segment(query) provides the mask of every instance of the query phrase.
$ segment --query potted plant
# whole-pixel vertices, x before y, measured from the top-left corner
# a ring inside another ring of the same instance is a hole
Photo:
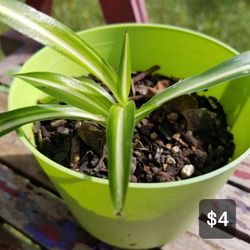
[[[0,1],[0,20],[54,49],[45,48],[32,57],[22,68],[13,84],[10,95],[9,104],[11,111],[0,114],[0,136],[15,129],[23,142],[33,153],[81,225],[94,236],[113,245],[125,248],[146,248],[159,246],[173,239],[186,229],[194,219],[198,217],[198,204],[201,199],[213,197],[223,185],[235,168],[248,153],[249,142],[247,138],[246,119],[249,108],[249,90],[248,78],[233,80],[250,74],[250,56],[248,52],[235,56],[237,52],[221,42],[201,34],[180,28],[158,25],[142,25],[134,24],[109,26],[83,31],[77,35],[68,28],[49,17],[21,3],[10,0]],[[222,168],[202,176],[170,183],[129,183],[128,179],[130,170],[133,132],[135,124],[161,105],[177,96],[209,88],[225,81],[225,83],[210,89],[205,95],[213,95],[221,101],[227,113],[231,130],[235,136],[236,150],[233,160]],[[35,148],[31,122],[56,118],[79,119],[92,119],[106,127],[109,164],[109,181],[75,172],[56,163],[43,155]],[[161,66],[161,72],[186,79],[154,96],[137,111],[133,102],[128,99],[130,84],[130,45],[131,47],[131,69],[142,69],[157,63]],[[109,88],[113,95],[98,85],[85,79],[78,80],[69,76],[80,76],[89,72],[93,73]],[[43,92],[67,103],[68,105],[51,104],[35,105]],[[118,77],[115,70],[119,72]]]

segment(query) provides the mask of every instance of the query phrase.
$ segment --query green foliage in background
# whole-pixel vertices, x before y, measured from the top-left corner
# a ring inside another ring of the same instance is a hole
[[[250,49],[250,31],[249,27],[250,19],[250,0],[145,0],[147,6],[150,22],[174,25],[188,28],[202,32],[217,38],[238,50],[242,51]],[[55,0],[53,16],[75,30],[80,30],[105,24],[98,0],[69,0],[63,1],[59,0]],[[74,16],[70,14],[74,12]]]
[[[159,23],[170,24],[193,29],[212,36],[230,45],[236,49],[242,51],[250,49],[250,31],[249,27],[250,19],[250,0],[156,0],[146,0],[150,21]]]
[[[202,32],[217,38],[230,45],[236,49],[242,51],[250,49],[250,31],[249,27],[250,19],[250,0],[145,0],[147,6],[150,22],[175,25],[188,28]],[[98,0],[54,0],[53,16],[58,20],[64,23],[75,31],[97,26],[104,25],[105,23]],[[4,25],[0,24],[0,34],[8,28]]]

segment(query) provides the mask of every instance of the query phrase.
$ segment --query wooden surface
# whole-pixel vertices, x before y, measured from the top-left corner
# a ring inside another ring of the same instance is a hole
[[[43,249],[64,250],[79,250],[102,249],[100,250],[116,249],[95,239],[87,233],[81,228],[72,216],[68,209],[58,195],[55,189],[27,149],[23,145],[14,132],[8,135],[0,138],[0,250],[20,250]],[[237,205],[237,232],[236,237],[229,239],[222,239],[210,240],[199,238],[198,227],[198,218],[190,229],[174,241],[162,247],[165,250],[201,250],[234,249],[245,250],[250,249],[250,157],[248,157],[233,174],[227,184],[222,188],[217,197],[219,199],[233,199]],[[7,95],[0,92],[0,112],[7,110]],[[4,66],[0,70],[0,79],[4,71]],[[230,227],[228,231],[230,234]]]
[[[14,132],[8,135],[0,138],[0,250],[87,250],[94,249],[106,250],[117,249],[95,239],[81,228],[72,216],[65,204],[58,195],[56,191],[31,154],[23,145]],[[198,231],[198,218],[189,230],[175,240],[162,247],[165,250],[230,250],[234,249],[245,250],[250,249],[250,158],[247,158],[234,173],[226,185],[222,188],[217,197],[219,199],[233,199],[237,205],[237,232],[236,237],[229,239],[217,239],[210,240],[200,238]],[[123,22],[134,21],[143,22],[147,21],[147,14],[143,0],[126,0],[121,3],[127,3],[125,7],[112,0],[100,0],[107,22]],[[15,46],[6,46],[5,50],[10,53],[14,50],[18,51],[14,54],[8,56],[4,61],[0,63],[0,83],[8,84],[12,78],[5,72],[10,68],[15,69],[27,59],[33,51],[33,46],[28,46],[26,50],[16,50],[23,44],[13,42],[13,38],[9,32],[1,39],[5,39],[5,46],[10,44],[7,40],[12,42]],[[0,112],[7,110],[7,95],[0,92]],[[45,0],[38,3],[47,3],[44,5],[50,12],[52,0]],[[29,0],[28,1],[37,5],[37,1]]]

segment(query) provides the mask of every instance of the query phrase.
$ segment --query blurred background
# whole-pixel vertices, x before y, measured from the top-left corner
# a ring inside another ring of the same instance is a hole
[[[153,23],[158,23],[175,25],[192,29],[205,33],[219,39],[240,51],[249,50],[250,48],[250,30],[249,26],[250,22],[250,0],[145,0],[148,12],[149,21]],[[105,24],[102,12],[98,0],[54,0],[53,12],[53,16],[70,27],[74,30],[80,30]],[[6,26],[0,25],[0,34],[9,29]]]

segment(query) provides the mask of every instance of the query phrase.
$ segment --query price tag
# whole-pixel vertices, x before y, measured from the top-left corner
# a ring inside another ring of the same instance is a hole
[[[205,199],[200,202],[199,209],[200,218],[199,227],[199,233],[200,237],[208,239],[220,239],[224,238],[225,239],[234,237],[236,232],[236,205],[234,200],[228,199]]]

